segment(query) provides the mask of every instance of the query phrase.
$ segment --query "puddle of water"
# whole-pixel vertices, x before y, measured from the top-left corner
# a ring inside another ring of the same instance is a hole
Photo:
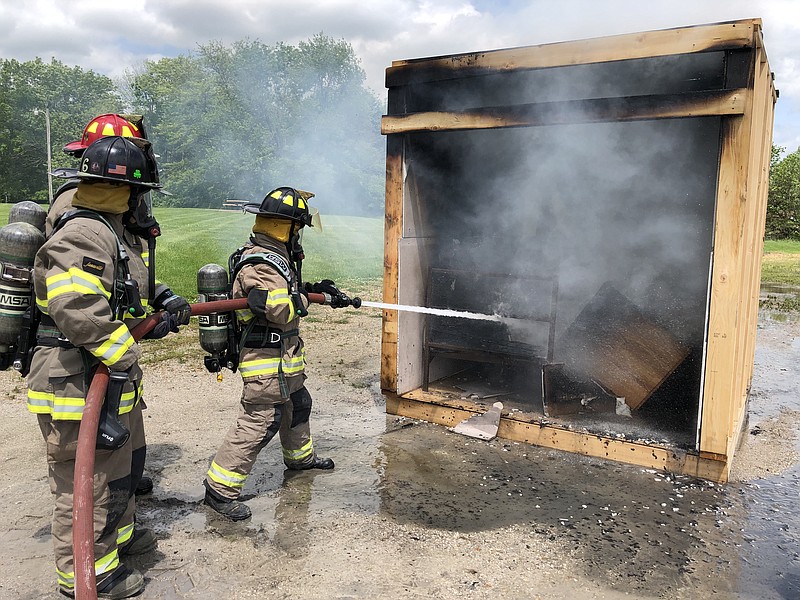
[[[573,556],[582,575],[609,588],[636,597],[682,598],[704,596],[769,599],[800,598],[800,515],[800,467],[768,479],[742,484],[721,485],[502,440],[485,442],[457,435],[440,426],[386,415],[377,392],[375,406],[346,406],[315,414],[315,430],[324,432],[324,456],[334,456],[338,467],[332,472],[285,473],[276,449],[261,454],[244,494],[254,514],[252,524],[227,524],[189,500],[145,500],[145,521],[167,523],[204,535],[211,530],[220,536],[249,536],[256,547],[271,543],[292,556],[314,556],[314,531],[350,515],[375,515],[392,522],[454,532],[490,531],[513,525],[527,529],[531,538],[542,537],[556,542]],[[780,343],[758,343],[751,403],[751,424],[774,417],[782,410],[800,410],[800,344],[797,337],[777,335],[785,325],[771,320],[760,325],[759,339],[783,339]]]
[[[800,294],[800,287],[794,285],[774,283],[762,283],[760,287],[760,292],[763,294]]]
[[[738,573],[736,590],[745,598],[769,598],[792,599],[800,598],[800,523],[797,512],[798,501],[800,497],[800,468],[795,468],[785,473],[768,479],[754,481],[742,486],[730,485],[730,492],[735,498],[729,511],[729,516],[734,523],[741,524],[741,547],[737,549],[737,561],[733,571]]]

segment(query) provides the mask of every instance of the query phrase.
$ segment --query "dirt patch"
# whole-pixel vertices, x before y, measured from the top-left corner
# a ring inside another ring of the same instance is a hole
[[[380,311],[333,310],[317,307],[303,328],[310,362],[308,386],[315,401],[311,423],[318,452],[337,461],[334,472],[285,473],[276,441],[262,453],[243,493],[254,517],[244,524],[225,523],[201,505],[203,476],[218,444],[235,417],[242,381],[228,372],[220,383],[203,369],[196,328],[190,327],[165,343],[147,343],[146,380],[148,449],[147,472],[156,480],[154,493],[140,500],[139,519],[158,534],[159,549],[134,563],[144,571],[148,584],[142,598],[172,599],[333,598],[501,598],[578,599],[734,597],[793,598],[797,558],[789,552],[768,551],[769,545],[797,549],[797,517],[766,508],[775,498],[796,499],[798,491],[796,442],[800,407],[790,401],[798,378],[798,323],[771,323],[760,327],[749,430],[735,468],[737,482],[724,486],[502,440],[485,442],[456,435],[437,425],[387,415],[379,389]],[[5,491],[0,497],[0,598],[56,599],[50,535],[51,499],[47,485],[43,443],[34,418],[25,408],[23,380],[10,372],[0,373],[0,473]]]

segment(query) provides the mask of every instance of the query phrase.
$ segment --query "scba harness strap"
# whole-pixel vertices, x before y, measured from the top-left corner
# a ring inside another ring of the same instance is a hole
[[[242,256],[242,252],[250,246],[242,246],[232,255],[229,261],[230,281],[233,282],[241,269],[245,266],[251,264],[267,264],[273,267],[287,282],[291,289],[296,279],[294,271],[286,258],[275,252],[262,252],[250,254],[246,256]]]
[[[109,229],[114,236],[117,248],[116,257],[114,263],[114,273],[113,292],[109,301],[115,319],[122,320],[126,314],[135,317],[143,317],[146,312],[141,303],[141,298],[136,281],[132,279],[128,265],[129,257],[121,240],[111,224],[100,214],[94,211],[86,209],[74,209],[65,213],[58,218],[54,226],[53,235],[69,222],[77,218],[87,218],[101,222]]]

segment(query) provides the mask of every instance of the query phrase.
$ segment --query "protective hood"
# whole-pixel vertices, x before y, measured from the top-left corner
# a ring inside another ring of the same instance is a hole
[[[131,190],[129,185],[120,185],[103,182],[89,183],[81,181],[78,185],[71,204],[77,208],[87,208],[111,214],[124,214],[128,209]]]

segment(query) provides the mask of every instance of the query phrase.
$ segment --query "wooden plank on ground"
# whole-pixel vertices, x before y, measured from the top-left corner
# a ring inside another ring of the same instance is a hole
[[[729,469],[725,456],[719,456],[714,459],[701,457],[696,454],[665,446],[637,443],[599,435],[573,431],[550,424],[538,422],[517,413],[513,415],[504,414],[500,421],[498,437],[544,447],[656,469],[666,472],[683,474],[719,482],[727,481]],[[418,390],[402,397],[395,394],[386,394],[386,413],[412,418],[450,427],[484,410],[474,405],[471,411],[465,403],[459,405],[451,401],[431,401],[435,395]],[[416,399],[410,396],[426,399]]]

